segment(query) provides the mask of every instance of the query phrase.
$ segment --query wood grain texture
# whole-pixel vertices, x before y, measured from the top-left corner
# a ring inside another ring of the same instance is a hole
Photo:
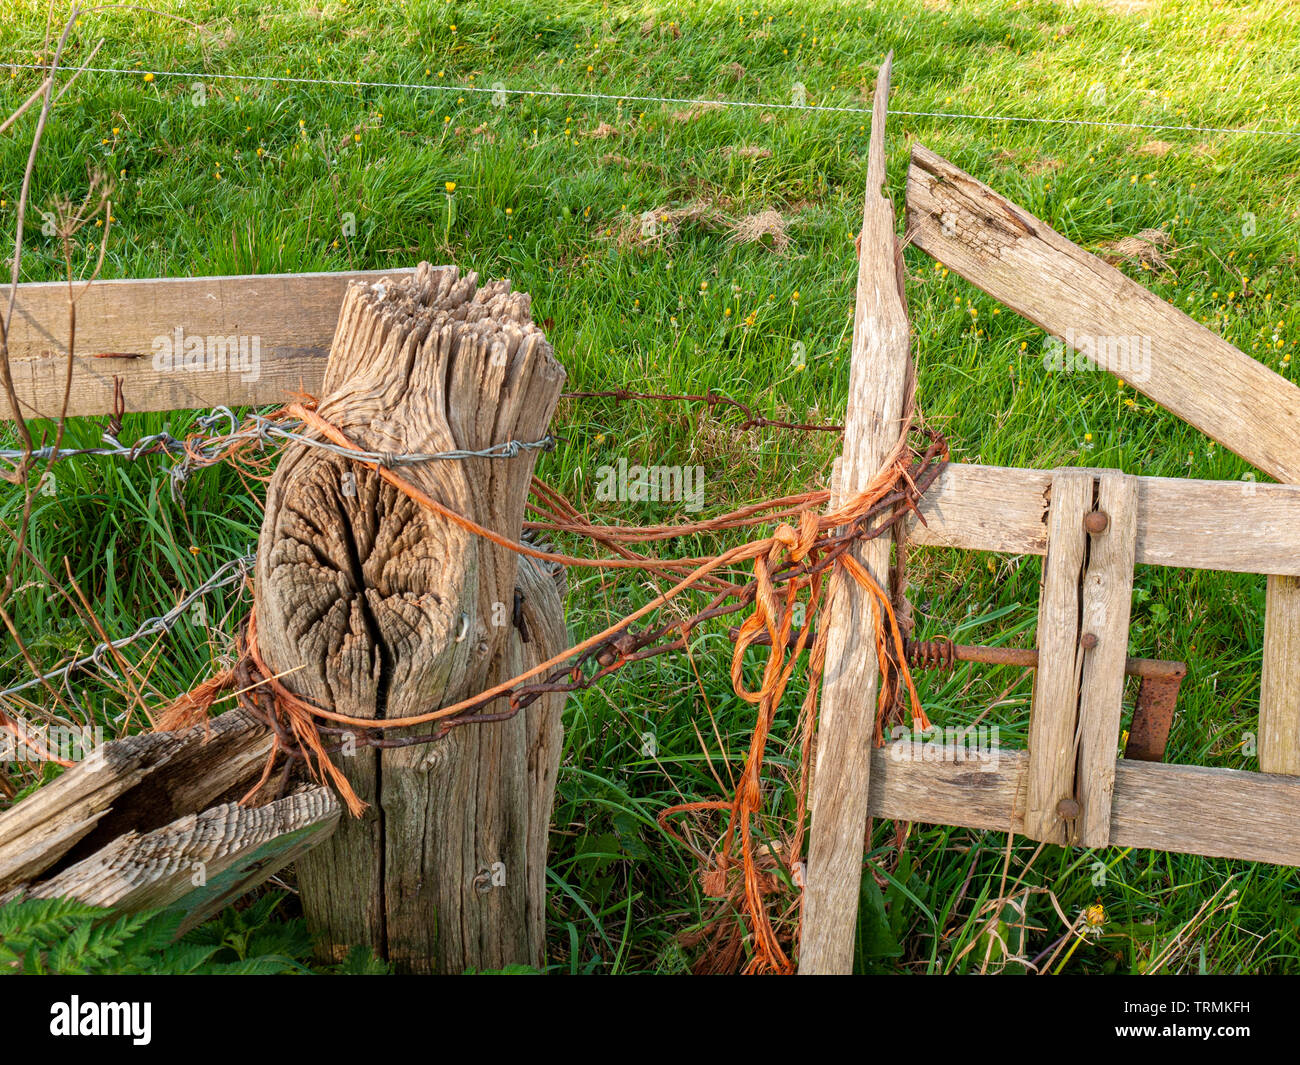
[[[1258,751],[1260,768],[1265,773],[1300,775],[1300,580],[1293,576],[1270,576],[1267,584],[1260,702]],[[1292,538],[1289,543],[1297,555],[1300,540]]]
[[[295,391],[319,392],[342,298],[350,280],[407,277],[409,270],[99,281],[88,287],[78,304],[69,415],[97,415],[113,413],[114,376],[120,376],[127,411],[149,411],[279,403]],[[62,408],[67,373],[68,287],[64,283],[20,284],[9,342],[15,383],[25,418],[56,418]],[[202,340],[202,350],[192,349],[179,367],[164,364],[162,338],[174,349],[178,329],[185,340]],[[241,338],[245,338],[246,361],[230,358],[229,338],[238,352]],[[7,403],[2,404],[0,421],[13,418]],[[257,338],[255,364],[252,338]]]
[[[951,744],[927,756],[909,741],[894,741],[872,751],[869,811],[872,817],[930,824],[951,825],[989,831],[1023,832],[1029,757],[1024,750],[996,751],[996,758],[985,762],[971,762]]]
[[[828,635],[825,681],[821,698],[812,785],[811,820],[798,971],[808,974],[850,973],[862,870],[864,836],[868,830],[867,803],[879,669],[873,640],[866,638],[872,609],[864,593],[837,568],[827,615]],[[876,82],[859,256],[846,428],[835,506],[868,487],[899,438],[912,381],[909,326],[903,294],[903,270],[892,205],[883,192],[885,176],[885,129],[892,54],[884,60]],[[892,538],[884,536],[855,547],[855,555],[882,587],[887,587]]]
[[[1300,866],[1300,833],[1296,827],[1295,809],[1300,808],[1300,778],[1227,769],[1120,760],[1117,764],[1111,815],[1110,844],[1295,866]],[[1022,832],[1029,759],[1025,751],[1000,751],[996,760],[978,766],[954,760],[953,754],[917,759],[905,741],[873,750],[869,811],[873,817],[1001,831]]]
[[[199,810],[232,791],[247,788],[260,773],[272,742],[269,732],[239,709],[185,732],[149,733],[127,737],[103,745],[91,756],[0,815],[0,891],[35,878],[101,848],[125,832],[148,832]]]
[[[1085,652],[1079,700],[1079,745],[1075,794],[1080,806],[1074,842],[1086,847],[1103,847],[1108,844],[1116,762],[1119,756],[1119,741],[1129,635],[1129,622],[1134,576],[1137,506],[1137,479],[1111,469],[1097,471],[1097,509],[1109,517],[1105,531],[1088,535],[1089,549],[1082,585],[1081,632],[1095,636],[1098,644]]]
[[[1248,573],[1300,575],[1300,554],[1293,545],[1300,543],[1300,486],[1137,476],[1136,563]],[[1016,554],[1045,554],[1047,497],[1051,471],[950,463],[918,506],[926,524],[911,518],[908,537],[914,544]],[[1224,535],[1225,514],[1233,514],[1232,535]]]
[[[1093,504],[1093,475],[1087,470],[1059,469],[1053,475],[1048,521],[1048,546],[1042,574],[1036,644],[1040,656],[1034,682],[1028,741],[1029,773],[1024,832],[1031,838],[1054,843],[1067,843],[1075,827],[1060,814],[1057,804],[1074,798],[1080,671],[1082,667],[1080,643],[1081,579],[1085,560],[1086,538],[1082,523]]]
[[[1217,768],[1119,760],[1117,764],[1111,835],[1112,846],[1127,846],[1300,866],[1300,831],[1297,827],[1296,810],[1300,808],[1300,778]]]
[[[340,807],[332,792],[317,785],[259,807],[244,807],[232,802],[189,815],[147,833],[128,832],[62,872],[22,891],[25,896],[39,898],[74,897],[85,903],[125,911],[178,908],[187,912],[182,931],[195,925],[325,839],[338,822]]]
[[[527,789],[532,801],[527,804],[525,921],[531,965],[542,969],[546,959],[547,856],[553,804],[563,746],[563,709],[567,699],[563,693],[552,693],[541,698],[523,711],[526,752]],[[523,613],[528,639],[524,640],[522,632],[513,629],[507,643],[507,657],[502,673],[518,675],[573,644],[564,619],[566,579],[563,569],[552,570],[535,559],[520,557],[517,582],[524,596]]]
[[[351,716],[380,719],[412,716],[461,700],[513,675],[510,618],[520,578],[516,554],[464,531],[415,503],[367,467],[321,450],[290,447],[269,486],[256,572],[259,639],[266,663],[303,697]],[[534,961],[537,938],[527,921],[540,907],[536,897],[537,819],[549,817],[549,797],[531,793],[529,715],[502,722],[458,728],[436,743],[377,751],[361,745],[340,763],[367,810],[360,819],[346,818],[331,839],[299,863],[305,911],[325,956],[337,958],[355,943],[368,944],[403,972],[458,971]],[[364,449],[397,453],[476,450],[508,440],[534,440],[545,434],[565,376],[532,317],[529,297],[498,281],[479,287],[476,277],[421,264],[407,281],[352,285],[344,297],[318,412]],[[507,460],[472,459],[403,467],[403,476],[445,506],[511,539],[518,540],[535,451]],[[533,607],[561,613],[553,585],[549,601],[536,592]]]
[[[908,230],[917,246],[999,301],[1059,338],[1093,338],[1097,364],[1123,377],[1132,386],[1278,480],[1293,483],[1300,480],[1300,389],[1109,265],[1064,238],[1045,223],[918,143],[913,147],[907,194]],[[1136,338],[1138,357],[1123,365],[1127,352],[1095,339]]]

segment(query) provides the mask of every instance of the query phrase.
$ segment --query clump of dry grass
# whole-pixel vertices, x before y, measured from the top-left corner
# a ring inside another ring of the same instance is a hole
[[[707,201],[698,199],[679,207],[662,206],[640,214],[634,214],[624,219],[615,230],[615,238],[620,247],[627,247],[672,241],[684,225],[697,224],[714,231],[722,229],[725,224],[725,217],[722,212]]]
[[[624,217],[613,230],[614,240],[623,248],[673,242],[684,227],[696,225],[712,232],[725,232],[729,243],[737,245],[757,244],[777,253],[785,252],[792,243],[787,231],[789,222],[779,211],[771,208],[737,218],[731,218],[717,201],[698,198],[682,206],[674,207],[664,206],[643,213]]]
[[[729,226],[730,231],[728,239],[731,244],[761,244],[777,252],[783,252],[789,247],[790,241],[786,231],[787,221],[781,213],[773,209],[767,209],[732,222]]]
[[[1169,268],[1169,259],[1176,250],[1172,246],[1172,237],[1161,229],[1147,229],[1140,231],[1136,236],[1129,236],[1103,245],[1103,258],[1113,265],[1126,261],[1146,265],[1153,269],[1163,270]]]
[[[670,121],[677,123],[684,123],[693,121],[706,113],[722,109],[723,105],[715,101],[702,101],[688,108],[672,112],[668,116]]]
[[[1157,157],[1162,157],[1175,147],[1169,142],[1157,139],[1151,139],[1136,149],[1136,154]]]

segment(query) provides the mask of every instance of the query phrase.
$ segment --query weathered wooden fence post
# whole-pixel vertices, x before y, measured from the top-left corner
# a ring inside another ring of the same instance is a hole
[[[413,716],[466,698],[567,646],[560,595],[550,572],[445,521],[381,479],[374,469],[330,452],[298,446],[287,449],[270,484],[257,561],[258,640],[265,661],[296,694],[347,715],[377,719]],[[368,944],[403,972],[456,971],[542,961],[546,831],[559,756],[560,698],[548,695],[512,720],[457,728],[440,742],[379,750],[360,743],[335,758],[368,809],[298,863],[306,916],[326,955],[337,957],[353,944]],[[364,449],[393,455],[482,449],[508,440],[531,441],[545,436],[565,375],[531,316],[529,298],[500,281],[478,287],[475,276],[422,264],[409,279],[353,284],[343,302],[317,412]],[[509,458],[443,460],[402,467],[402,476],[447,507],[513,540],[519,539],[535,451]],[[523,595],[524,628],[513,625],[517,592]]]
[[[811,820],[799,968],[802,974],[848,973],[851,969],[863,859],[863,839],[869,833],[868,794],[880,667],[873,643],[853,623],[853,618],[870,616],[865,593],[851,581],[836,577],[826,624],[830,626],[812,787]],[[884,142],[892,58],[892,51],[880,67],[875,91],[860,249],[844,447],[833,505],[841,504],[869,486],[899,436],[912,383],[909,322],[904,299],[901,251],[895,234],[895,214],[884,190],[886,156]],[[853,553],[883,587],[887,587],[893,538],[882,535],[855,548]]]

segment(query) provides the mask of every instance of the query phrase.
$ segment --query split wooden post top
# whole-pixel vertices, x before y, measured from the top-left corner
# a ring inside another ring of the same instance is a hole
[[[799,966],[801,974],[848,973],[851,969],[865,837],[868,829],[868,789],[879,674],[875,643],[864,635],[862,620],[873,610],[861,588],[837,574],[831,593],[825,679],[818,726]],[[884,142],[892,53],[882,63],[875,90],[863,219],[860,240],[848,406],[843,451],[833,505],[838,505],[869,485],[898,438],[912,381],[909,324],[904,301],[901,259],[892,205],[883,192],[885,173]],[[886,587],[892,539],[883,535],[854,549],[855,557]]]

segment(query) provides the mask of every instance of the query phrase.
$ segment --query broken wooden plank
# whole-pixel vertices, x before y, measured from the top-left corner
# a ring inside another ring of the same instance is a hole
[[[1075,795],[1079,805],[1076,842],[1084,847],[1103,847],[1109,843],[1113,791],[1119,743],[1134,573],[1137,506],[1137,478],[1112,470],[1097,472],[1097,507],[1089,517],[1101,525],[1098,515],[1105,515],[1105,526],[1088,532],[1089,548],[1082,586],[1081,639],[1095,638],[1095,645],[1085,651],[1079,702],[1079,747]]]
[[[194,813],[257,777],[271,748],[271,732],[238,708],[187,731],[133,735],[101,745],[87,758],[0,815],[0,892],[21,881],[33,880],[58,864],[74,861],[128,831],[144,832],[166,825],[185,813]]]
[[[915,245],[996,299],[1124,379],[1130,385],[1278,480],[1300,482],[1300,389],[1099,258],[1084,251],[1043,222],[920,144],[913,146],[907,193],[908,231]]]
[[[10,894],[39,898],[72,897],[86,903],[126,912],[177,908],[187,913],[181,931],[197,924],[327,838],[337,825],[341,807],[332,792],[323,786],[310,786],[279,800],[259,807],[244,807],[232,802],[186,816],[148,833],[128,832],[55,876]]]
[[[1295,828],[1295,810],[1300,808],[1300,778],[1221,768],[1121,760],[1117,763],[1110,836],[1110,844],[1300,867],[1300,835]],[[1026,751],[1002,749],[979,763],[960,759],[955,748],[918,758],[914,744],[904,739],[873,750],[869,810],[872,817],[972,828],[978,830],[1021,832],[1029,762]]]
[[[821,699],[812,787],[811,822],[798,969],[800,973],[850,973],[862,872],[864,835],[868,832],[867,803],[879,670],[874,641],[863,637],[873,610],[866,593],[837,568],[830,595],[825,682]],[[841,504],[868,487],[899,438],[911,383],[910,332],[902,285],[903,272],[892,204],[885,195],[885,131],[892,53],[883,61],[876,81],[859,254],[847,417],[838,490],[832,505]],[[853,553],[881,586],[887,588],[892,538],[883,536],[856,547]]]
[[[1300,541],[1300,486],[1138,476],[1136,563],[1140,564],[1249,573],[1300,575],[1300,554],[1293,546]],[[1046,549],[1046,493],[1052,477],[1050,471],[949,463],[918,505],[926,525],[912,518],[908,536],[914,544],[1015,554],[1044,554]],[[1224,514],[1233,514],[1232,536],[1224,535]]]
[[[96,281],[79,297],[69,416],[113,414],[116,376],[120,381],[126,411],[154,411],[278,403],[297,391],[318,393],[344,292],[349,280],[407,276],[409,269],[195,278]],[[66,382],[68,329],[68,286],[62,282],[20,284],[9,339],[12,373],[25,418],[52,418],[60,415]],[[7,403],[0,405],[0,421],[13,418]]]
[[[1034,682],[1028,740],[1029,770],[1024,834],[1047,843],[1067,843],[1071,838],[1076,814],[1066,804],[1074,804],[1080,668],[1080,582],[1085,560],[1086,536],[1083,519],[1093,508],[1093,475],[1089,470],[1059,469],[1053,473],[1048,521],[1048,546],[1042,574],[1036,645],[1040,656]]]
[[[1266,773],[1300,775],[1300,581],[1296,577],[1271,575],[1267,584],[1259,720],[1258,752],[1260,769]],[[1300,554],[1300,541],[1293,537],[1286,542],[1295,554]]]

